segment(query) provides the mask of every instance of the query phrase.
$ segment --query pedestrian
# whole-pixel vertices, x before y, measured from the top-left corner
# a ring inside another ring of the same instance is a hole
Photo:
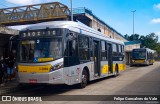
[[[10,82],[12,78],[12,77],[14,73],[14,63],[15,63],[13,54],[10,54],[7,60],[7,78]]]
[[[3,71],[1,70],[3,70],[2,67],[3,67],[2,64],[1,59],[0,61],[0,84],[2,84],[2,76],[3,78],[2,74],[3,76]]]
[[[5,73],[5,65],[3,56],[1,56],[0,63],[0,85],[3,86],[4,86]]]

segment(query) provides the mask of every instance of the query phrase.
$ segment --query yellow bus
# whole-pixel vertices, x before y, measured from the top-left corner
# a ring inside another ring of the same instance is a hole
[[[155,51],[148,48],[136,48],[138,49],[133,49],[132,53],[132,57],[131,66],[136,65],[153,65],[153,64],[155,60],[154,59],[154,55]]]

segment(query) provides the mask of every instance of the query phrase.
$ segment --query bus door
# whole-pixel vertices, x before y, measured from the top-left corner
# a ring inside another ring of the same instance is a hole
[[[72,33],[67,34],[66,42],[66,46],[64,52],[64,57],[65,55],[64,62],[64,67],[74,66],[80,64],[78,53],[77,38],[77,34],[72,32]]]
[[[107,48],[108,48],[107,52],[108,58],[108,67],[109,73],[108,71],[109,75],[111,73],[113,73],[112,67],[113,63],[112,58],[112,44],[108,43],[107,44]]]
[[[99,41],[94,40],[93,42],[94,56],[94,72],[95,76],[100,76],[100,57],[99,52],[100,48],[99,45]]]

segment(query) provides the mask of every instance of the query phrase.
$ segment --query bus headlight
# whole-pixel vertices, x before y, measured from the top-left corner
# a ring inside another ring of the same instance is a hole
[[[53,71],[57,70],[63,67],[63,62],[61,62],[57,64],[53,66],[52,65],[50,72]]]

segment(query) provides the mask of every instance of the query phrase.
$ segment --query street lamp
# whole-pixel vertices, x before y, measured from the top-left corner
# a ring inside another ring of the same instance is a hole
[[[70,0],[71,10],[71,21],[73,21],[73,17],[72,8],[72,0]]]
[[[134,11],[130,11],[133,13],[133,36],[134,34],[134,14],[136,11],[135,9]]]

